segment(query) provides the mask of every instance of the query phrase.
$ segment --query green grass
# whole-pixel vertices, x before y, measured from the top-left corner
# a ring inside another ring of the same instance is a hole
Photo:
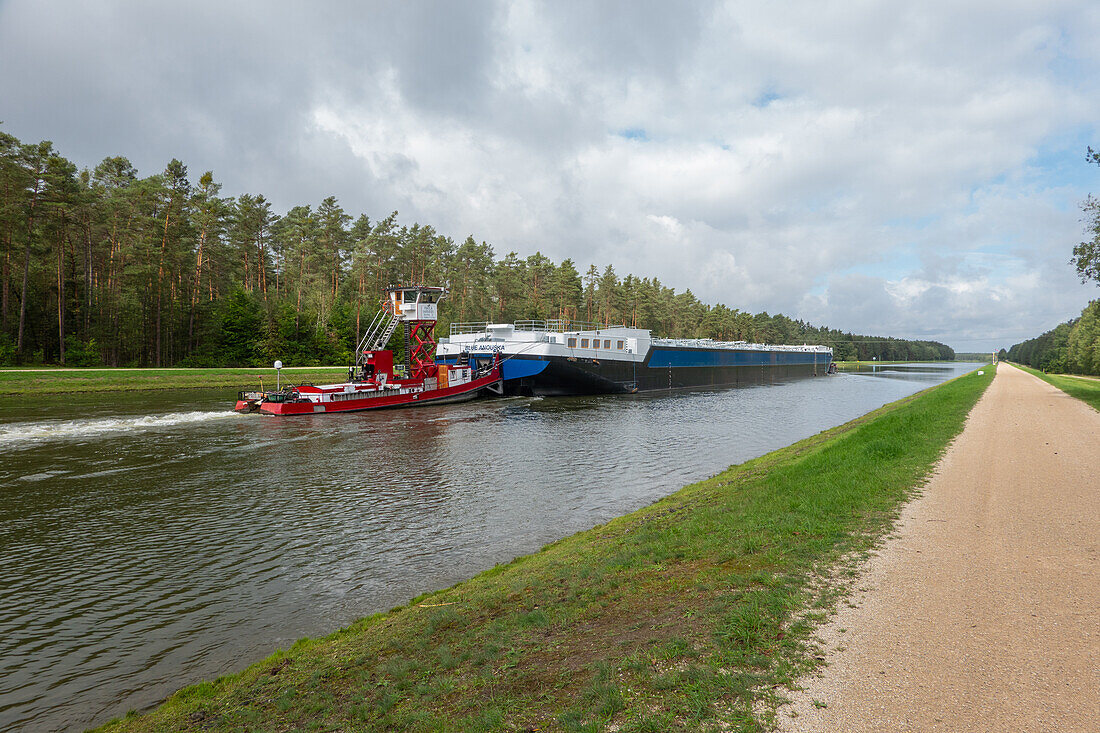
[[[1019,368],[1040,378],[1068,394],[1088,404],[1095,409],[1100,410],[1100,380],[1078,377],[1070,375],[1050,374],[1022,365],[1013,364]]]
[[[690,486],[637,512],[572,536],[444,590],[420,596],[404,606],[367,618],[324,639],[304,640],[236,674],[183,689],[148,715],[131,715],[105,726],[111,731],[239,730],[570,731],[767,730],[784,689],[819,663],[811,632],[842,591],[836,568],[872,547],[890,527],[901,505],[921,485],[994,375],[992,368],[983,376],[971,373]]]
[[[191,388],[211,388],[228,387],[251,388],[258,387],[262,378],[264,386],[273,388],[276,384],[276,370],[272,368],[152,369],[51,369],[38,371],[28,369],[0,370],[0,395],[25,395]],[[317,367],[309,368],[282,369],[282,383],[342,381],[347,375],[346,367]]]
[[[838,368],[844,370],[857,370],[864,367],[872,366],[918,364],[937,363],[956,363],[952,360],[940,360],[931,359],[927,360],[914,360],[896,361],[882,360],[884,361],[870,360],[865,361],[857,360],[844,360],[835,362]]]

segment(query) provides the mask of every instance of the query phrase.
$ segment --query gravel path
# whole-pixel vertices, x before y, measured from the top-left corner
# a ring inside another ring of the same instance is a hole
[[[994,381],[970,415],[966,428],[945,456],[922,496],[906,506],[894,535],[866,566],[849,601],[819,634],[828,649],[828,666],[821,677],[806,679],[793,704],[779,710],[780,731],[866,731],[1100,731],[1100,413],[1019,369],[1002,364]]]

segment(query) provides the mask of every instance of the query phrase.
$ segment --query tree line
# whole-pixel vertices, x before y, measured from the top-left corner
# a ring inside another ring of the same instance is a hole
[[[1086,306],[1079,317],[1065,322],[1035,338],[1013,345],[1005,354],[1008,360],[1048,372],[1100,375],[1100,299],[1091,302]]]
[[[161,173],[142,178],[127,157],[107,157],[93,169],[78,169],[48,142],[26,143],[0,131],[0,364],[46,363],[81,366],[238,366],[267,364],[278,357],[290,366],[350,363],[359,337],[378,311],[383,288],[393,284],[443,284],[449,291],[440,308],[439,333],[445,335],[451,322],[550,319],[649,328],[659,337],[694,337],[774,343],[819,343],[832,346],[837,359],[924,360],[954,358],[954,352],[942,343],[856,335],[786,317],[703,303],[689,290],[678,292],[653,278],[619,274],[612,265],[581,270],[571,258],[556,262],[538,252],[524,258],[511,251],[500,259],[491,245],[470,236],[458,243],[428,225],[399,223],[397,211],[376,220],[347,213],[334,196],[278,214],[262,193],[225,197],[210,170],[193,179],[183,163],[173,158]]]
[[[1009,360],[1049,372],[1072,373],[1088,375],[1100,375],[1100,299],[1089,302],[1079,317],[1063,323],[1035,338],[1013,345],[1005,355]],[[1100,285],[1100,200],[1090,194],[1082,205],[1085,216],[1087,239],[1074,247],[1071,262],[1082,282],[1094,281]],[[1085,161],[1100,166],[1100,152],[1088,147]]]

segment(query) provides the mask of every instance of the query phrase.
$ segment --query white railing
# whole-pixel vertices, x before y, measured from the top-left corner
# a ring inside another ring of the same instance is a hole
[[[819,345],[776,345],[752,343],[744,341],[718,341],[708,338],[692,339],[652,338],[651,344],[661,346],[757,351],[775,351],[817,353],[833,353],[830,347]],[[512,324],[516,332],[539,333],[584,333],[626,327],[622,325],[605,325],[596,323],[556,320],[519,320]],[[489,334],[489,322],[451,323],[450,336],[460,335]],[[508,338],[500,338],[501,342]]]
[[[481,333],[486,331],[490,322],[469,322],[465,323],[454,323],[450,324],[449,336],[459,335]]]
[[[399,319],[395,317],[384,307],[376,316],[367,329],[357,349],[357,362],[364,361],[363,351],[384,349],[389,339],[396,329]]]
[[[608,325],[597,323],[564,320],[558,319],[549,319],[547,320],[522,320],[514,321],[512,325],[516,331],[559,333],[604,330],[619,328],[624,328],[624,324],[616,324]],[[450,328],[450,335],[465,335],[486,332],[491,322],[467,322],[465,323],[451,323]]]
[[[741,341],[727,342],[717,341],[710,339],[672,339],[656,338],[651,341],[652,345],[697,348],[764,351],[808,352],[831,353],[831,348],[819,345],[775,345],[751,343]]]

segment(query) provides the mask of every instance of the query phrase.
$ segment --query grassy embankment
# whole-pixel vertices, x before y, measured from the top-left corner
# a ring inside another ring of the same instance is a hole
[[[1070,375],[1050,374],[1019,364],[1013,364],[1019,368],[1040,378],[1068,394],[1088,404],[1094,408],[1100,411],[1100,380],[1074,376]]]
[[[835,361],[839,369],[856,369],[866,367],[890,365],[921,364],[931,364],[938,363],[951,364],[956,362],[953,360],[930,360],[916,361],[912,360],[904,361],[883,361],[871,360],[867,361],[853,360]]]
[[[820,662],[810,631],[844,586],[842,560],[869,549],[890,526],[901,504],[921,484],[993,377],[992,368],[980,377],[974,372],[690,486],[639,511],[562,540],[450,588],[418,597],[405,606],[369,617],[324,639],[304,640],[238,673],[183,689],[146,716],[130,715],[107,726],[110,731],[241,730],[394,730],[433,731],[500,730],[633,731],[702,730],[724,721],[720,730],[766,730],[783,687]]]
[[[265,387],[274,388],[276,384],[276,370],[272,368],[192,369],[182,368],[160,369],[93,369],[22,369],[0,370],[0,395],[24,395],[192,388],[257,388],[262,380]],[[282,378],[283,384],[306,382],[319,383],[344,380],[347,373],[346,367],[315,367],[311,368],[283,368]]]

